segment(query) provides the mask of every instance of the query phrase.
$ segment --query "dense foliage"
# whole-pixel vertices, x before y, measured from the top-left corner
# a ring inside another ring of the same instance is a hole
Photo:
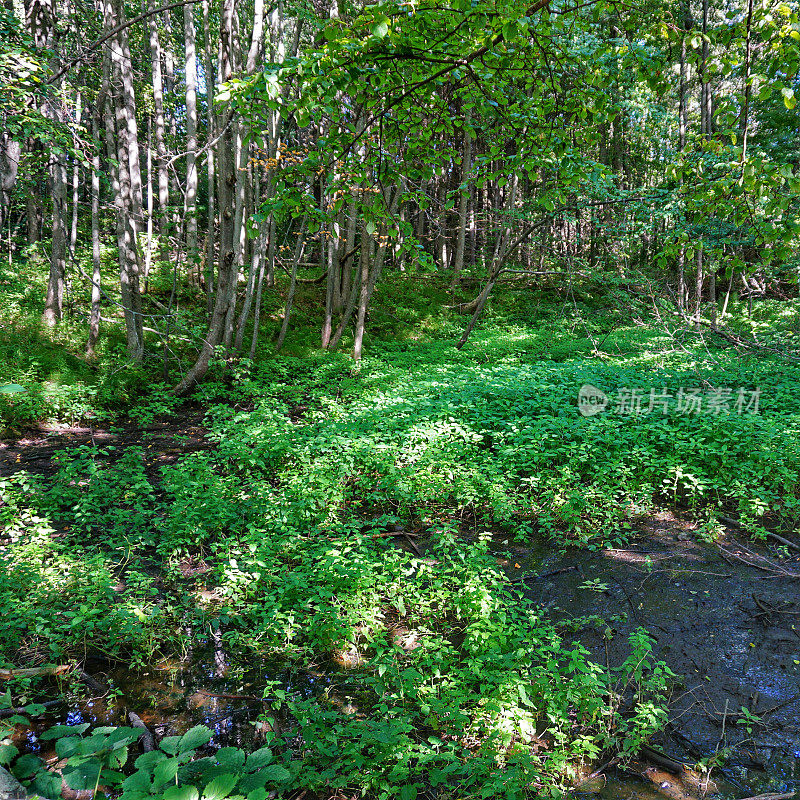
[[[590,625],[611,641],[613,621],[596,616],[564,621],[531,603],[523,578],[510,578],[496,557],[511,546],[600,549],[624,546],[646,515],[667,508],[694,524],[697,538],[713,542],[725,518],[747,534],[789,546],[800,521],[798,237],[800,222],[797,103],[800,29],[797,5],[777,0],[642,2],[539,0],[320,0],[155,2],[22,0],[0,10],[0,424],[8,440],[0,487],[0,671],[9,683],[0,700],[0,764],[48,800],[68,790],[129,800],[231,800],[554,796],[603,759],[631,759],[667,721],[667,697],[681,679],[656,657],[646,630],[633,630],[629,657],[597,664],[571,634]],[[145,745],[141,728],[38,723],[64,698],[81,696],[80,671],[92,660],[141,670],[160,658],[184,658],[214,640],[240,672],[254,662],[309,676],[314,669],[353,689],[351,699],[265,677],[258,748],[222,747],[202,725]],[[59,431],[86,441],[29,461],[30,438]],[[203,430],[193,442],[181,430],[188,419]],[[606,405],[584,416],[583,395]],[[153,430],[172,428],[169,453]]]

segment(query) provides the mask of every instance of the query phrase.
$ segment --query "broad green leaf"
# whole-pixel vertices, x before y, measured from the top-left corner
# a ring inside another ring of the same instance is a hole
[[[268,780],[272,782],[279,783],[286,782],[291,779],[291,773],[281,765],[273,764],[260,771],[260,775],[266,775]]]
[[[71,788],[77,791],[81,791],[95,788],[98,782],[102,765],[99,759],[94,758],[83,761],[77,765],[65,768],[62,774],[67,785]]]
[[[245,767],[247,771],[252,771],[260,769],[271,763],[273,758],[273,755],[271,749],[264,747],[248,755]]]
[[[167,789],[164,793],[163,800],[198,800],[199,796],[198,790],[193,786],[174,786]]]
[[[214,778],[205,788],[203,795],[203,800],[221,800],[226,797],[232,792],[238,781],[238,775],[229,773],[225,773]]]
[[[52,727],[42,733],[39,737],[40,740],[45,741],[54,740],[66,736],[74,736],[84,733],[90,726],[89,722],[74,726],[58,724]]]
[[[245,759],[245,755],[243,751],[234,747],[228,747],[219,749],[216,755],[216,759],[219,765],[227,769],[238,770],[243,766]]]
[[[181,737],[177,748],[181,752],[185,752],[190,750],[194,750],[208,743],[211,739],[213,735],[212,731],[204,725],[199,725],[192,728]]]
[[[160,786],[173,780],[177,774],[180,765],[177,758],[169,758],[157,764],[153,771],[153,778],[155,786]]]
[[[19,753],[18,749],[14,745],[8,744],[0,746],[0,765],[9,765]]]

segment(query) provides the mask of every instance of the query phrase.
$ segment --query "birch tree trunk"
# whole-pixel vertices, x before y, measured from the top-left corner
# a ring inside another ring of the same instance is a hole
[[[99,334],[101,310],[100,306],[101,296],[101,271],[99,217],[100,199],[100,169],[101,163],[100,154],[99,127],[97,117],[92,115],[92,134],[96,148],[92,162],[91,195],[91,217],[92,259],[93,267],[91,289],[91,306],[89,322],[89,331],[86,350],[86,355],[90,358],[94,356],[95,348]]]
[[[465,126],[463,130],[464,140],[462,153],[461,180],[459,203],[457,239],[454,260],[453,275],[451,285],[451,292],[457,286],[464,263],[466,232],[468,217],[468,208],[470,193],[470,179],[472,152],[472,140],[469,132]]]
[[[151,15],[149,23],[149,39],[151,54],[154,121],[158,176],[159,232],[163,240],[167,236],[167,211],[169,203],[169,180],[165,132],[164,99],[164,91],[162,69],[162,56],[157,19],[157,15]]]
[[[238,267],[235,262],[234,215],[236,180],[235,139],[231,124],[225,126],[219,142],[219,163],[220,253],[214,306],[207,333],[196,361],[177,386],[173,390],[175,394],[182,395],[190,391],[207,372],[212,357],[223,336],[227,317],[235,296]],[[226,82],[234,72],[234,18],[236,11],[236,0],[223,0],[220,24],[220,82]]]
[[[184,19],[185,53],[186,149],[187,153],[186,166],[186,194],[185,205],[187,264],[190,273],[196,269],[198,257],[198,227],[196,211],[196,201],[198,189],[198,175],[196,162],[197,140],[197,78],[196,39],[194,19],[194,5],[188,4],[183,7]]]
[[[138,137],[135,117],[135,104],[130,64],[125,56],[127,49],[121,40],[121,32],[109,40],[111,44],[109,49],[112,71],[108,81],[110,87],[113,76],[122,91],[113,91],[114,117],[106,119],[106,133],[110,159],[116,160],[117,172],[115,203],[118,215],[117,236],[120,271],[120,290],[126,330],[128,357],[135,362],[141,361],[144,349],[141,299],[139,287],[139,258],[136,239],[137,233],[136,215],[141,215],[141,172],[139,168]],[[108,32],[123,21],[111,0],[105,0],[103,5],[104,25]],[[136,176],[131,168],[133,163],[136,168]],[[136,152],[132,157],[131,146]]]
[[[207,309],[210,313],[213,305],[214,289],[214,263],[216,234],[215,195],[215,158],[216,150],[215,146],[210,146],[207,151],[207,191],[208,195],[206,249],[206,270],[205,275],[206,287]],[[211,47],[211,36],[209,0],[203,0],[202,7],[204,26],[204,70],[206,89],[207,123],[207,133],[209,141],[213,141],[216,134],[215,117],[213,106],[213,98],[215,90],[213,59]]]
[[[72,178],[72,210],[69,240],[69,249],[70,257],[74,260],[76,251],[78,228],[79,204],[80,172],[80,165],[76,158],[73,163]],[[78,91],[76,97],[75,122],[80,127],[82,116],[82,93]]]
[[[52,189],[52,223],[51,232],[52,238],[50,268],[44,313],[44,320],[47,325],[53,327],[62,317],[67,245],[67,239],[65,226],[66,204],[66,187],[67,173],[64,155],[59,153],[52,156],[50,169]]]

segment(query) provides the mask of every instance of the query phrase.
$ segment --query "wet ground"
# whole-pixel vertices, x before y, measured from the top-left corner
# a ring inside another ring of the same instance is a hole
[[[738,541],[733,530],[716,543],[702,544],[690,525],[666,513],[643,522],[628,548],[548,555],[522,548],[510,549],[501,559],[510,576],[523,584],[525,594],[553,618],[565,624],[565,635],[583,643],[599,663],[617,667],[629,655],[628,635],[639,626],[647,630],[654,641],[654,654],[683,679],[670,698],[671,723],[668,731],[655,742],[663,752],[691,763],[727,750],[721,791],[731,797],[800,789],[800,558],[781,559],[769,548]],[[601,795],[607,798],[663,796],[611,781]],[[582,617],[587,623],[574,633],[570,631]]]
[[[149,451],[148,467],[154,468],[174,463],[180,457],[188,453],[212,449],[216,445],[205,438],[206,430],[202,423],[203,413],[187,406],[173,417],[142,426],[129,421],[114,425],[42,427],[28,429],[12,439],[0,442],[0,479],[22,470],[39,475],[50,475],[58,468],[52,458],[65,450],[82,446],[98,447],[98,454],[114,458],[120,448],[141,447]]]
[[[680,677],[670,699],[671,724],[654,744],[665,754],[690,764],[724,754],[717,780],[722,797],[733,798],[800,789],[800,558],[788,558],[773,547],[752,544],[733,530],[716,543],[702,543],[691,524],[667,513],[644,520],[627,548],[560,553],[549,547],[530,548],[497,539],[492,550],[511,579],[562,628],[564,638],[580,641],[601,665],[619,666],[629,654],[628,636],[640,626],[652,635],[655,653]],[[257,747],[269,725],[282,724],[264,695],[270,680],[301,696],[319,696],[321,702],[348,704],[357,692],[354,676],[328,671],[297,673],[275,664],[248,671],[232,669],[218,642],[210,641],[181,661],[161,662],[139,672],[101,662],[87,662],[83,667],[97,682],[88,699],[77,700],[40,720],[41,727],[59,722],[127,725],[126,713],[133,710],[161,738],[203,722],[215,732],[214,746]],[[175,419],[140,428],[131,424],[109,429],[72,429],[56,432],[35,431],[0,447],[0,477],[22,469],[45,475],[53,471],[52,456],[66,447],[92,443],[107,448],[110,457],[119,447],[142,446],[153,472],[189,451],[211,449],[199,416],[184,413]],[[581,788],[581,794],[607,800],[697,797],[703,791],[643,762],[638,771],[650,774],[646,780],[610,769]],[[19,743],[34,751],[40,747],[35,731],[19,729]],[[425,551],[423,538],[407,544]]]

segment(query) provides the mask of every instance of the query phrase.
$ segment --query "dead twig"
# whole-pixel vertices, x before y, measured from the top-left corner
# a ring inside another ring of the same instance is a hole
[[[40,716],[37,714],[32,714],[23,707],[19,707],[15,708],[10,708],[0,709],[0,719],[6,718],[17,715]],[[31,705],[37,705],[44,706],[45,710],[64,704],[66,700],[62,699],[41,702],[43,703],[34,703]]]
[[[780,564],[764,557],[754,552],[739,542],[735,542],[734,545],[738,550],[727,549],[717,542],[717,548],[724,559],[730,563],[732,559],[751,567],[770,573],[772,577],[778,577],[790,579],[800,579],[800,574],[787,569]]]
[[[776,533],[767,530],[766,536],[794,550],[800,551],[800,545],[791,541]],[[742,528],[741,524],[736,520],[730,517],[718,515],[718,520],[724,524],[738,529]]]

